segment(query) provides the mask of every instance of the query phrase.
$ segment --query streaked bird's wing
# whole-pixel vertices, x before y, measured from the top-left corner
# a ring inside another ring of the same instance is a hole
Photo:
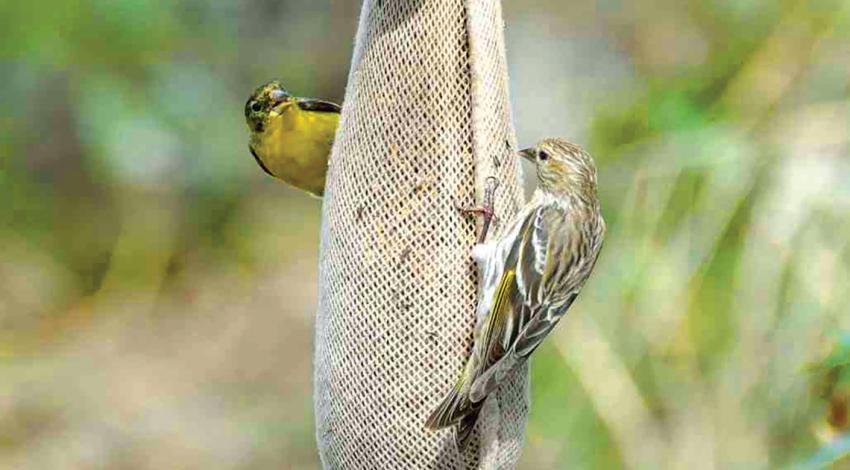
[[[460,380],[442,403],[426,422],[426,426],[433,429],[456,424],[456,441],[460,448],[464,448],[469,439],[483,402],[470,402],[462,391],[468,388],[467,381],[472,381],[480,371],[484,370],[499,362],[506,352],[504,338],[511,323],[508,318],[511,314],[511,302],[516,293],[515,274],[511,269],[504,272],[495,294],[490,314],[485,323],[478,339],[473,358],[467,363],[467,369],[461,376]]]
[[[545,262],[537,266],[543,266],[538,292],[527,291],[526,302],[531,305],[539,305],[538,309],[518,337],[513,345],[511,354],[521,358],[529,356],[540,344],[569,309],[591,272],[600,251],[605,229],[601,218],[594,224],[581,224],[572,219],[573,215],[561,212],[561,216],[547,218],[542,225],[548,232],[548,237],[539,243],[546,246],[547,255]]]
[[[544,279],[551,261],[549,254],[551,250],[550,233],[557,233],[560,220],[564,218],[564,213],[558,208],[548,205],[541,205],[529,215],[530,227],[519,240],[518,249],[518,258],[516,262],[516,268],[518,275],[518,285],[524,296],[524,304],[531,306],[539,305],[543,300],[544,290]]]
[[[512,311],[514,328],[508,330],[511,334],[504,337],[503,356],[497,363],[491,364],[479,373],[470,390],[470,399],[474,401],[482,400],[502,382],[507,374],[524,361],[539,345],[570,307],[592,266],[592,262],[587,266],[580,247],[587,242],[582,231],[577,229],[569,214],[559,207],[551,205],[543,205],[532,212],[530,226],[517,241],[518,252],[515,268],[519,298]]]
[[[519,336],[516,341],[512,352],[519,358],[527,358],[541,343],[551,331],[557,323],[564,315],[578,295],[578,291],[574,291],[568,296],[566,301],[561,308],[556,309],[551,307],[541,312],[533,318]]]
[[[489,314],[482,330],[476,339],[476,344],[474,350],[477,376],[483,373],[501,359],[510,349],[516,338],[528,320],[530,312],[527,308],[523,308],[524,292],[523,283],[531,282],[539,284],[538,263],[531,259],[526,259],[537,236],[542,207],[528,212],[521,222],[515,237],[510,239],[502,275],[498,287],[494,292]]]
[[[498,288],[497,288],[489,315],[478,339],[480,344],[478,360],[479,370],[485,370],[497,362],[503,357],[510,343],[505,341],[507,336],[512,336],[510,328],[514,322],[510,318],[513,314],[513,298],[516,292],[515,273],[514,269],[507,269],[503,274]]]
[[[527,236],[533,225],[533,217],[529,215],[519,221],[516,234],[506,247],[507,254],[506,264],[500,276],[495,280],[498,284],[493,291],[488,314],[480,331],[476,332],[475,343],[472,354],[460,379],[427,420],[426,426],[432,429],[437,429],[455,424],[460,425],[456,436],[461,446],[469,435],[470,427],[474,423],[482,404],[470,401],[467,395],[469,388],[479,375],[501,359],[519,330],[514,309],[517,303],[521,303],[522,296],[518,295],[515,267],[520,249],[519,240]]]
[[[477,341],[475,348],[477,363],[469,398],[474,402],[480,401],[502,381],[503,375],[515,365],[510,353],[517,339],[534,315],[537,306],[528,301],[529,297],[538,297],[547,258],[546,252],[548,233],[546,220],[557,215],[549,215],[550,209],[546,206],[539,206],[528,213],[512,243],[505,262],[505,273],[502,278],[502,283],[510,279],[511,289],[506,289],[501,286],[497,290],[485,328]],[[509,295],[508,299],[502,299],[500,294]]]
[[[334,103],[326,101],[307,98],[300,98],[296,100],[299,108],[305,111],[339,113],[341,112],[341,107]]]

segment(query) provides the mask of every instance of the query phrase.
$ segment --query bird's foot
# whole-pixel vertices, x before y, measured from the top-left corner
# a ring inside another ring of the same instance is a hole
[[[477,241],[477,245],[483,243],[486,239],[490,227],[493,221],[498,221],[493,206],[493,200],[496,190],[499,185],[498,179],[492,176],[487,178],[483,201],[482,205],[478,207],[464,208],[455,204],[455,207],[462,213],[467,216],[481,216],[483,220],[482,229]]]

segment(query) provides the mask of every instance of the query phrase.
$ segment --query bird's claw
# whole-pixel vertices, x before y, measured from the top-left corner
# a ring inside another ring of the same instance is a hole
[[[490,175],[486,180],[486,185],[483,198],[483,204],[478,207],[462,207],[455,200],[454,207],[466,216],[481,216],[483,220],[482,229],[478,239],[477,243],[484,243],[491,224],[494,221],[498,222],[498,218],[495,214],[493,201],[495,193],[499,185],[498,179]]]
[[[472,217],[473,216],[480,216],[484,218],[488,218],[491,220],[498,220],[498,218],[491,207],[482,206],[474,207],[462,207],[455,203],[456,209],[466,216]]]

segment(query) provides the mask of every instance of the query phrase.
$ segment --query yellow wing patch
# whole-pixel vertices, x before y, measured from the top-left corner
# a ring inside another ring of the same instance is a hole
[[[516,288],[515,278],[516,274],[514,270],[506,270],[501,278],[499,286],[496,292],[488,321],[481,338],[483,346],[481,350],[482,356],[482,363],[479,371],[484,371],[504,355],[505,351],[503,343],[505,331],[511,312],[510,300]]]

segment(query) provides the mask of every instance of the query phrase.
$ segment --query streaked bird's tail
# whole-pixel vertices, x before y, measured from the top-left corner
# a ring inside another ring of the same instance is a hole
[[[456,425],[455,438],[458,449],[462,451],[467,446],[484,401],[474,402],[469,400],[468,392],[469,388],[465,384],[467,374],[463,374],[461,378],[426,421],[425,428],[436,430]]]
[[[455,429],[455,440],[459,451],[463,451],[468,444],[472,434],[472,432],[480,414],[483,402],[474,403],[468,414],[464,415],[458,423]]]

